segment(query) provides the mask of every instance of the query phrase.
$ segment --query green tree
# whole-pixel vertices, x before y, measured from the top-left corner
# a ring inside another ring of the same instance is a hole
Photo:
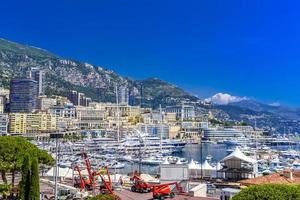
[[[29,199],[32,200],[39,200],[40,198],[40,192],[39,177],[39,173],[38,162],[37,158],[33,158],[32,161],[31,166],[30,189]]]
[[[20,184],[20,196],[22,200],[29,200],[30,185],[31,179],[30,161],[30,156],[27,154],[26,154],[23,162],[22,169],[22,178]]]
[[[12,179],[11,184],[14,188],[15,182],[15,177],[16,173],[20,172],[22,167],[23,161],[26,154],[29,154],[31,158],[36,157],[41,164],[49,165],[53,165],[54,163],[54,159],[45,151],[39,149],[34,145],[26,140],[25,138],[21,137],[2,136],[4,137],[0,137],[0,170],[2,179],[4,183],[7,183],[6,173],[10,172],[12,175]]]
[[[298,185],[290,185],[268,184],[270,185],[265,185],[251,186],[243,190],[235,196],[234,195],[233,200],[300,200],[300,186]]]

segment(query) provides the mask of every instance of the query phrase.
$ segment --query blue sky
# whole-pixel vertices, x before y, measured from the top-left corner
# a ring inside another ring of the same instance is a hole
[[[147,0],[128,1],[74,0],[64,0],[23,1],[11,0],[1,2],[0,23],[0,36],[7,39],[44,48],[64,57],[85,61],[112,69],[120,74],[139,79],[150,77],[157,77],[178,85],[201,97],[207,97],[219,92],[226,92],[233,95],[254,97],[262,101],[270,103],[279,101],[284,104],[300,106],[300,22],[299,1],[267,1],[261,0],[241,1],[217,1]]]

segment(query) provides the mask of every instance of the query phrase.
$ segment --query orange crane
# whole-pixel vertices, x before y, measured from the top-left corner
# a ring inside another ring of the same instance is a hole
[[[119,199],[115,194],[113,191],[112,185],[112,181],[110,175],[109,170],[107,166],[105,168],[105,173],[107,174],[108,178],[108,182],[105,180],[102,174],[103,174],[100,169],[98,172],[93,172],[91,166],[90,161],[86,152],[83,152],[82,154],[85,161],[86,167],[88,172],[90,183],[92,187],[90,188],[94,189],[96,187],[95,176],[99,176],[101,178],[103,185],[100,186],[100,192],[103,193],[110,194],[115,197],[116,200]]]
[[[95,182],[91,166],[90,161],[88,157],[86,152],[83,152],[82,155],[84,159],[88,173],[89,179],[91,183],[91,184],[93,187],[94,189],[95,183]]]
[[[174,198],[176,193],[172,192],[171,185],[175,185],[176,187],[177,193],[182,194],[186,194],[183,190],[183,188],[176,182],[172,182],[170,183],[163,184],[157,185],[153,185],[153,190],[152,188],[153,195],[153,199],[163,200],[164,199],[167,197]]]
[[[91,190],[92,190],[91,183],[89,179],[87,179],[85,180],[81,172],[81,170],[79,166],[76,166],[75,169],[78,173],[79,177],[79,184],[77,181],[74,185],[75,187],[79,187],[82,191],[84,189]]]
[[[112,186],[112,182],[109,171],[108,167],[106,165],[105,169],[104,174],[105,172],[108,177],[108,181],[105,180],[103,176],[104,175],[102,170],[97,171],[99,172],[94,172],[93,175],[93,177],[98,176],[101,178],[103,185],[100,186],[100,191],[103,193],[108,193],[114,195],[114,194]]]

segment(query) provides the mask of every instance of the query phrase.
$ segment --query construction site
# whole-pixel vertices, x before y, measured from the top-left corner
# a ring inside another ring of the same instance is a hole
[[[41,199],[67,200],[70,199],[86,199],[101,194],[107,194],[117,200],[141,200],[156,199],[160,200],[164,199],[199,200],[208,200],[219,199],[221,192],[217,192],[217,188],[211,188],[207,181],[202,181],[190,180],[188,170],[183,165],[172,163],[161,165],[161,174],[154,177],[148,174],[144,174],[138,170],[134,170],[132,173],[125,175],[111,173],[111,171],[108,166],[95,170],[92,168],[90,160],[86,152],[82,152],[82,158],[85,164],[82,166],[77,165],[72,168],[73,169],[56,167],[52,168],[45,174],[44,173],[41,179]]]

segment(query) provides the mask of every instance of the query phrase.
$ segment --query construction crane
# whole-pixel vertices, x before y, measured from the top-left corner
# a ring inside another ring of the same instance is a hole
[[[79,166],[76,166],[75,169],[78,173],[79,178],[79,182],[77,178],[75,185],[74,183],[74,187],[80,188],[82,190],[86,189],[90,191],[91,189],[92,191],[92,187],[91,182],[89,179],[84,179],[83,174],[82,176],[81,170]]]
[[[95,184],[95,182],[92,170],[91,164],[86,152],[83,152],[82,155],[84,159],[86,166],[89,178],[89,181],[90,179],[92,185],[94,186]]]
[[[104,170],[100,170],[97,172],[93,172],[92,168],[91,167],[90,161],[86,152],[83,152],[82,154],[85,162],[89,177],[90,183],[92,189],[93,191],[96,187],[96,184],[95,177],[98,176],[101,178],[103,185],[99,185],[101,186],[99,188],[101,193],[110,194],[115,197],[116,200],[119,199],[115,194],[113,191],[112,185],[112,181],[110,175],[108,167],[106,166]],[[105,180],[103,176],[106,174],[108,178],[108,181]]]
[[[94,178],[95,176],[99,176],[100,177],[103,184],[103,185],[100,186],[100,189],[101,193],[106,193],[114,195],[113,189],[112,186],[112,182],[109,171],[108,167],[107,166],[103,169],[105,170],[99,170],[98,172],[94,172],[93,174]],[[108,179],[108,180],[107,182],[104,178],[105,173],[107,175]]]
[[[153,185],[152,194],[153,192],[153,199],[155,199],[162,200],[166,198],[166,197],[173,198],[175,197],[175,193],[172,190],[170,186],[175,185],[178,194],[186,194],[181,186],[176,182],[170,182],[172,183],[168,183],[157,185]]]

